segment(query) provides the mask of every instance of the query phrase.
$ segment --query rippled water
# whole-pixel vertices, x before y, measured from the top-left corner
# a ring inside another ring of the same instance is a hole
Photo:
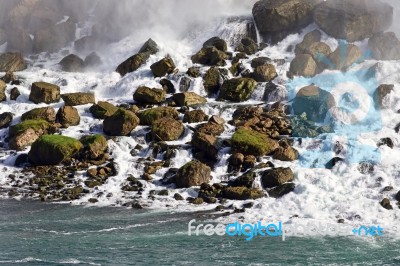
[[[0,264],[7,265],[65,265],[69,264],[86,265],[327,265],[348,265],[352,264],[383,265],[400,265],[400,257],[398,253],[400,241],[384,237],[378,239],[346,237],[326,238],[298,238],[292,237],[283,242],[280,238],[255,238],[251,241],[247,241],[243,238],[224,236],[187,236],[187,222],[192,219],[200,220],[210,218],[210,214],[200,213],[169,213],[154,211],[104,207],[86,207],[52,204],[28,201],[1,200],[0,205]]]

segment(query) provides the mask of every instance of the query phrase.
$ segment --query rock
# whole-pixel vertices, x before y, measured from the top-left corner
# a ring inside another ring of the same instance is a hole
[[[129,135],[132,130],[139,124],[139,119],[133,112],[122,109],[117,110],[114,114],[110,116],[105,118],[103,122],[103,130],[107,135],[114,136],[125,136]]]
[[[196,128],[196,132],[204,133],[210,135],[218,136],[222,134],[225,130],[224,125],[210,122],[206,123],[204,123],[197,126]]]
[[[246,155],[244,158],[243,164],[242,166],[243,170],[245,170],[255,167],[256,161],[257,163],[257,158],[255,156],[251,155]]]
[[[392,149],[393,149],[394,145],[393,140],[390,138],[382,138],[378,141],[377,145],[378,147],[381,146],[387,146]]]
[[[257,85],[257,83],[254,79],[248,78],[235,78],[237,79],[233,79],[225,80],[221,88],[219,98],[221,100],[227,100],[236,102],[240,102],[248,100],[253,92]]]
[[[229,157],[228,164],[228,172],[237,172],[241,171],[243,162],[244,160],[244,155],[241,153],[234,153]],[[231,185],[234,186],[236,185]]]
[[[275,140],[269,138],[265,135],[249,129],[243,128],[239,128],[232,137],[231,143],[232,147],[235,151],[256,156],[261,156],[270,154],[276,150],[279,146]]]
[[[229,58],[228,57],[227,54],[221,51],[214,47],[206,47],[204,48],[203,48],[197,53],[191,57],[192,62],[195,63],[211,66],[225,66],[226,64],[225,60]]]
[[[84,65],[86,69],[92,69],[102,64],[102,61],[100,57],[96,52],[93,52],[91,53],[85,57],[84,61]]]
[[[357,168],[360,173],[365,174],[370,174],[374,172],[375,168],[374,164],[372,162],[366,161],[362,161],[364,162],[360,162]]]
[[[36,165],[56,165],[70,158],[79,152],[83,147],[82,143],[75,139],[69,137],[57,135],[43,135],[33,143],[31,149],[28,154],[30,160]]]
[[[168,57],[166,57],[155,63],[150,66],[152,72],[155,77],[162,77],[166,75],[167,74],[171,74],[175,69],[176,68],[172,58]]]
[[[186,123],[197,123],[205,121],[207,121],[208,117],[204,112],[205,111],[198,109],[200,110],[194,110],[185,112],[185,114],[183,118],[183,122]]]
[[[163,117],[153,122],[151,129],[152,129],[152,136],[154,140],[161,141],[171,141],[179,139],[179,137],[183,134],[184,130],[184,126],[183,126],[182,122],[176,120],[170,117]]]
[[[283,184],[293,181],[294,177],[294,175],[291,169],[287,168],[279,167],[280,168],[276,168],[265,170],[267,171],[262,172],[261,177],[261,183],[264,188],[270,188],[282,185]]]
[[[178,118],[179,114],[175,108],[171,107],[161,106],[163,107],[158,107],[145,110],[137,114],[140,119],[140,124],[143,125],[152,125],[153,122],[161,118],[166,117],[170,117],[176,119]]]
[[[75,50],[79,52],[83,52],[93,50],[97,50],[99,47],[100,46],[97,39],[93,36],[85,36],[75,41],[74,44]]]
[[[59,63],[59,64],[61,67],[62,71],[71,72],[81,72],[84,70],[85,64],[83,60],[81,58],[74,54],[69,54],[69,55],[63,58]]]
[[[161,82],[159,82],[163,89],[166,93],[175,93],[176,90],[174,84],[169,80],[165,78],[164,78],[159,81]]]
[[[0,80],[0,102],[5,101],[7,100],[5,92],[5,90],[7,86],[4,81]]]
[[[150,87],[140,86],[142,87],[138,87],[133,95],[133,99],[137,102],[144,103],[153,104],[157,104],[162,102],[165,101],[165,97],[166,93],[163,89],[149,88]]]
[[[54,24],[49,27],[44,28],[35,32],[33,42],[33,48],[34,52],[38,53],[43,52],[55,52],[66,46],[70,42],[72,42],[75,38],[76,24],[69,18],[67,21],[55,24]]]
[[[312,22],[312,18],[314,6],[311,1],[303,0],[262,0],[255,3],[253,7],[252,12],[257,28],[261,35],[267,36],[272,35],[279,35],[279,37],[275,37],[273,41],[274,42],[280,41],[290,33],[297,31]]]
[[[72,106],[83,105],[91,103],[94,104],[95,102],[95,95],[92,93],[77,92],[75,93],[70,93],[62,94],[61,97],[67,106]]]
[[[44,107],[40,108],[35,108],[29,111],[22,114],[21,119],[22,121],[27,120],[36,120],[40,119],[45,120],[49,122],[54,122],[56,119],[56,113],[54,108],[52,107]]]
[[[158,45],[151,39],[148,39],[150,40],[146,41],[139,51],[140,52],[136,54],[127,59],[118,66],[116,70],[121,76],[123,76],[127,74],[136,70],[145,63],[152,53],[153,55],[159,51]]]
[[[23,57],[22,54],[18,53],[2,53],[4,54],[0,54],[0,72],[6,72],[10,71],[12,72],[21,71],[27,68],[27,66]]]
[[[18,89],[19,88],[15,87],[11,89],[10,94],[10,100],[17,100],[17,99],[21,94]]]
[[[392,84],[381,84],[376,90],[374,93],[373,97],[376,107],[383,109],[388,108],[390,103],[386,100],[390,93],[391,94],[394,89],[394,85]]]
[[[289,73],[288,74],[289,77],[295,76],[299,76],[310,77],[314,76],[318,73],[317,64],[311,55],[307,54],[298,54],[293,60],[290,65]]]
[[[118,110],[118,108],[112,104],[107,102],[101,101],[98,102],[98,103],[91,106],[90,109],[89,109],[92,114],[94,118],[101,119],[103,119],[112,115]]]
[[[275,198],[279,198],[295,190],[295,184],[293,183],[286,183],[271,189],[268,192],[269,196]]]
[[[203,78],[203,84],[205,89],[209,94],[212,93],[217,93],[220,88],[222,84],[222,79],[223,81],[221,74],[218,67],[210,67],[205,74]]]
[[[189,202],[196,205],[200,205],[204,203],[204,199],[202,198],[198,198],[200,197],[189,200]]]
[[[79,125],[80,121],[80,116],[78,111],[75,107],[69,106],[62,106],[58,111],[56,117],[57,115],[57,121],[62,124],[63,127],[74,126]]]
[[[186,92],[182,93],[177,93],[173,95],[173,99],[177,105],[178,106],[190,106],[195,105],[202,104],[207,102],[207,99],[193,92]]]
[[[0,129],[9,127],[11,125],[13,118],[13,114],[9,112],[5,112],[0,114]]]
[[[42,102],[47,104],[52,103],[59,102],[60,98],[60,87],[56,85],[44,82],[34,82],[31,87],[31,91],[29,96],[29,100],[37,104]]]
[[[233,180],[228,182],[228,185],[232,187],[241,187],[243,186],[248,188],[252,188],[257,175],[254,171],[249,171],[247,172]]]
[[[195,78],[199,77],[201,75],[200,70],[200,68],[198,67],[192,67],[188,68],[188,69],[186,73],[189,76]]]
[[[264,65],[263,65],[255,67],[253,75],[254,80],[258,82],[267,82],[271,81],[277,77],[278,76],[275,68],[274,65],[270,64],[266,64]]]
[[[273,61],[270,58],[266,57],[257,57],[253,59],[252,59],[251,63],[251,67],[253,68],[257,68],[256,67],[268,64],[269,64]]]
[[[180,201],[185,199],[178,193],[175,193],[173,197],[174,197],[175,200]]]
[[[380,32],[373,35],[368,41],[368,46],[372,51],[373,58],[380,60],[400,60],[400,42],[395,33],[393,32]]]
[[[400,191],[398,191],[395,196],[395,199],[400,202]]]
[[[223,125],[225,124],[225,120],[221,117],[216,115],[214,115],[210,117],[209,122],[212,123],[219,125]]]
[[[310,32],[305,35],[302,42],[296,45],[295,49],[295,53],[296,55],[303,54],[308,54],[308,52],[312,44],[316,43],[321,41],[321,37],[322,35],[320,31],[316,29]]]
[[[256,199],[264,197],[264,195],[263,191],[259,190],[259,189],[243,187],[225,187],[222,192],[223,197],[234,200],[243,200]]]
[[[325,1],[316,7],[314,14],[314,20],[319,27],[329,35],[338,39],[344,39],[350,42],[360,41],[388,28],[392,24],[393,16],[393,9],[390,5],[377,0],[345,0],[343,1]]]
[[[215,136],[207,134],[200,132],[195,132],[197,133],[193,134],[191,143],[194,148],[202,152],[202,154],[213,161],[217,159],[217,157],[219,149],[217,145],[217,139]]]
[[[352,44],[347,44],[345,48],[347,50],[343,51],[343,49],[339,44],[339,46],[334,52],[330,54],[329,58],[330,58],[332,64],[330,68],[336,69],[338,70],[345,71],[351,66],[356,63],[358,63],[362,56],[363,55],[361,50],[356,45]]]
[[[255,54],[258,50],[258,46],[256,42],[250,38],[246,38],[248,37],[242,39],[240,44],[236,47],[236,51],[238,52],[242,52],[248,55],[250,55]]]
[[[380,203],[380,205],[384,208],[388,210],[392,210],[393,208],[391,204],[389,199],[388,198],[384,198]]]
[[[80,141],[83,145],[83,149],[85,154],[86,153],[88,158],[92,159],[96,159],[103,155],[106,151],[108,147],[107,141],[104,136],[99,134],[94,134],[96,135],[89,135],[83,136],[80,140]]]
[[[226,42],[222,39],[218,37],[213,37],[204,42],[203,47],[203,48],[210,47],[214,47],[219,50],[223,52],[227,52],[227,46]]]
[[[179,83],[179,91],[183,92],[187,92],[190,89],[191,83],[192,80],[189,78],[185,76],[184,76],[180,78]]]
[[[9,71],[7,72],[6,72],[4,76],[1,78],[0,79],[1,80],[5,82],[6,83],[10,83],[16,80],[16,78],[13,72]]]
[[[211,178],[211,168],[197,160],[194,160],[187,163],[179,169],[176,178],[175,183],[178,188],[184,188],[201,185],[203,183],[208,183]]]
[[[310,85],[300,89],[296,95],[292,105],[293,111],[295,115],[300,115],[306,112],[307,119],[316,122],[323,122],[330,108],[336,105],[333,97],[330,92],[325,91],[314,85]]]
[[[280,147],[274,152],[273,157],[274,159],[284,161],[294,161],[298,159],[299,155],[298,151],[292,147],[288,146],[289,147]]]
[[[47,133],[50,127],[50,125],[47,121],[43,120],[26,120],[20,123],[9,127],[9,145],[10,149],[17,150],[22,150],[26,147],[30,145],[37,139],[42,135]]]

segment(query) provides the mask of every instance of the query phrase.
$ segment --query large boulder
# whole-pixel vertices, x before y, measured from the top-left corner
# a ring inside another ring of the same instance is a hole
[[[13,72],[17,71],[21,71],[27,68],[27,66],[23,57],[22,54],[18,53],[2,53],[4,54],[0,54],[0,72],[6,72],[10,71]]]
[[[161,141],[173,141],[179,139],[179,137],[183,134],[184,130],[184,126],[183,126],[182,122],[181,122],[170,117],[164,117],[154,121],[151,128],[152,132],[152,136],[154,140]]]
[[[298,30],[311,23],[314,6],[313,1],[305,0],[262,0],[255,3],[252,10],[253,15],[257,28],[261,35],[266,36],[272,36],[274,42],[279,41],[288,35],[288,34]]]
[[[176,119],[177,119],[179,115],[178,111],[174,108],[173,107],[161,106],[162,107],[158,107],[145,110],[137,114],[140,119],[140,124],[143,125],[152,125],[153,122],[163,117],[170,117]]]
[[[274,140],[269,138],[264,134],[249,129],[243,128],[239,128],[232,137],[231,142],[232,148],[237,152],[250,155],[259,156],[267,155],[273,152],[279,147],[278,142]]]
[[[387,29],[392,24],[393,16],[393,8],[388,4],[384,3],[379,0],[343,0],[339,1],[325,1],[316,7],[314,14],[314,20],[321,29],[331,36],[340,39],[344,39],[350,42],[358,41],[370,37],[374,34]]]
[[[288,74],[289,77],[298,76],[311,77],[316,75],[318,71],[318,66],[317,64],[311,55],[307,54],[298,54],[293,60],[290,65],[290,68]]]
[[[175,180],[176,186],[179,188],[184,188],[201,185],[203,183],[208,183],[211,178],[211,168],[197,160],[194,160],[189,162],[180,168],[177,173]]]
[[[193,134],[191,143],[194,148],[202,152],[204,156],[205,157],[212,160],[216,160],[217,158],[218,153],[219,149],[218,147],[217,138],[213,135],[208,134],[200,132],[195,132],[197,133]]]
[[[77,92],[75,93],[70,93],[62,94],[61,97],[65,103],[65,105],[72,106],[82,105],[91,103],[94,104],[95,102],[95,95],[92,93]]]
[[[368,44],[369,48],[372,50],[372,54],[375,59],[380,60],[400,60],[400,42],[395,33],[393,32],[381,32],[374,35],[369,39]]]
[[[202,104],[207,102],[207,99],[193,92],[186,92],[182,93],[177,93],[173,95],[173,99],[177,105],[178,106],[190,106],[195,105]]]
[[[13,118],[13,114],[10,112],[5,112],[0,114],[0,129],[9,127],[11,125]]]
[[[213,65],[220,66],[225,66],[226,64],[225,60],[228,59],[228,55],[225,53],[212,46],[213,47],[205,47],[203,48],[197,53],[191,57],[192,62],[210,66],[215,66]]]
[[[233,79],[225,80],[221,88],[219,98],[221,100],[227,100],[236,102],[240,102],[248,100],[255,89],[257,85],[257,83],[254,79],[248,78],[237,78]]]
[[[363,53],[359,47],[353,44],[349,44],[345,46],[345,50],[340,44],[339,46],[336,50],[329,55],[329,59],[331,60],[331,64],[330,68],[336,69],[338,70],[345,71],[354,64],[359,62],[359,61],[362,57]]]
[[[80,121],[80,116],[78,111],[75,107],[71,106],[62,106],[58,111],[56,117],[57,117],[57,121],[64,127],[74,126],[79,125]]]
[[[31,91],[29,96],[29,100],[37,104],[40,103],[48,103],[46,104],[58,102],[60,99],[60,87],[56,85],[44,82],[34,82],[31,87]]]
[[[22,121],[27,120],[36,120],[40,119],[45,120],[49,122],[54,122],[56,119],[56,113],[54,108],[52,107],[44,107],[40,108],[35,108],[29,111],[22,114],[21,119]]]
[[[308,120],[316,122],[323,122],[329,110],[335,105],[335,101],[333,97],[329,92],[325,91],[314,85],[310,85],[300,89],[297,93],[292,105],[293,111],[295,115],[300,115],[306,113]]]
[[[171,74],[175,69],[176,68],[172,58],[168,57],[166,57],[151,65],[150,68],[152,72],[155,77],[162,77],[166,75],[167,74]]]
[[[140,49],[138,53],[130,57],[123,62],[117,67],[116,72],[117,72],[122,76],[126,75],[128,73],[132,72],[136,70],[146,62],[150,56],[151,55],[156,53],[160,50],[159,49],[156,43],[151,39],[147,40]]]
[[[83,136],[80,140],[84,147],[83,153],[85,154],[87,158],[93,159],[97,159],[98,158],[104,154],[108,147],[107,141],[105,137],[104,136],[99,134],[94,134],[96,135],[89,135]]]
[[[81,72],[84,70],[85,64],[83,60],[78,56],[74,54],[69,54],[60,61],[59,64],[61,67],[62,71],[71,72]]]
[[[207,41],[203,43],[203,47],[214,47],[219,50],[223,52],[226,52],[227,50],[227,46],[226,41],[218,37],[213,37],[207,40]]]
[[[261,183],[264,188],[270,188],[282,185],[282,184],[293,181],[294,177],[294,175],[291,169],[292,168],[288,168],[278,167],[280,168],[275,168],[269,169],[261,173]]]
[[[94,118],[101,119],[103,119],[112,115],[118,110],[118,108],[112,104],[104,101],[98,101],[98,103],[91,106],[89,110],[92,114]]]
[[[140,86],[142,87],[138,87],[133,95],[133,99],[137,102],[142,103],[153,104],[157,104],[163,102],[165,99],[166,92],[162,89],[151,88],[144,86]]]
[[[31,149],[28,154],[29,159],[36,165],[56,165],[72,157],[80,151],[83,147],[82,143],[76,139],[64,136],[58,135],[43,135],[33,143]]]
[[[9,127],[9,148],[15,150],[22,150],[26,147],[30,145],[43,134],[47,134],[50,127],[50,125],[47,121],[43,120],[26,120],[18,124]]]
[[[266,65],[262,65],[255,67],[253,75],[254,80],[255,80],[258,82],[267,82],[271,81],[277,77],[278,76],[275,68],[274,65],[270,64],[264,64]]]
[[[132,112],[127,110],[121,109],[117,110],[114,114],[110,116],[105,118],[103,122],[103,130],[107,135],[114,136],[125,136],[129,135],[132,130],[139,124],[139,118]]]

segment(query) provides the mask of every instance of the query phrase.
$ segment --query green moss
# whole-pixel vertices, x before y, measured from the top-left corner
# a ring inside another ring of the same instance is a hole
[[[241,128],[234,133],[232,140],[232,145],[234,149],[242,153],[257,156],[261,156],[269,154],[275,150],[278,146],[277,142],[269,138],[265,135],[249,129]]]
[[[176,119],[179,115],[175,108],[171,107],[166,107],[162,106],[164,107],[160,107],[149,109],[148,109],[139,113],[138,114],[138,115],[140,119],[140,124],[143,125],[150,125],[155,121],[163,117],[171,117]]]
[[[26,120],[9,128],[9,138],[11,138],[18,135],[28,129],[31,128],[35,131],[46,130],[50,127],[50,125],[47,121],[38,119],[39,120]]]
[[[84,146],[91,153],[90,155],[95,158],[104,153],[104,152],[107,148],[107,142],[106,138],[103,135],[97,134],[93,135],[88,135],[81,138],[80,141]]]

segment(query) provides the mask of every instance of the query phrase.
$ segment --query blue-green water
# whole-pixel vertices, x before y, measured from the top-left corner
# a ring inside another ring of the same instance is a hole
[[[348,237],[326,238],[299,238],[291,237],[284,242],[279,238],[256,238],[248,242],[244,238],[224,236],[187,236],[187,222],[192,219],[200,220],[206,217],[199,214],[166,213],[118,208],[81,207],[28,201],[0,200],[0,265],[67,265],[72,263],[79,265],[328,265],[400,265],[400,241],[383,237],[370,242]]]

